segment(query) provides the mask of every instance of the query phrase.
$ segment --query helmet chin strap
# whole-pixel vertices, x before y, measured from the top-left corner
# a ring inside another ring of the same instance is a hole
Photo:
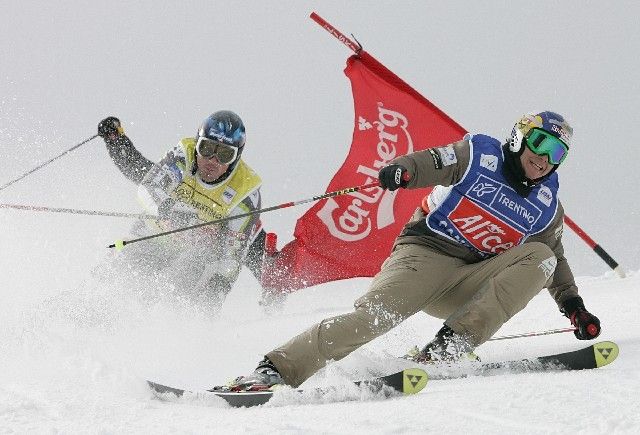
[[[503,151],[505,158],[504,172],[511,185],[523,196],[528,196],[532,188],[541,183],[557,170],[559,165],[552,165],[553,167],[549,173],[542,177],[532,180],[526,177],[520,158],[524,150],[524,138],[519,135],[515,138],[509,138],[503,146]],[[516,139],[520,139],[520,145],[515,147],[513,143]]]
[[[504,160],[503,173],[512,188],[514,188],[519,195],[526,198],[537,183],[535,181],[528,179],[525,175],[524,170],[520,161],[520,156],[523,151],[522,147],[516,152],[512,151],[511,143],[507,142],[503,147]]]

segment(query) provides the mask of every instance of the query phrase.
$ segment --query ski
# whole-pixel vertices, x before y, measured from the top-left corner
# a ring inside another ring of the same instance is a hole
[[[163,400],[171,400],[175,398],[192,397],[199,399],[207,399],[215,396],[223,399],[233,407],[250,407],[265,404],[280,390],[284,391],[288,390],[300,394],[311,391],[321,395],[337,390],[338,386],[314,388],[310,390],[281,387],[273,390],[261,391],[246,391],[234,392],[223,386],[215,387],[210,390],[200,390],[192,391],[168,386],[150,381],[146,382],[156,396]],[[357,386],[372,393],[385,392],[384,397],[391,397],[404,394],[414,394],[419,392],[427,385],[428,375],[424,370],[419,368],[408,368],[392,374],[353,382]]]
[[[471,376],[489,376],[501,374],[507,374],[572,370],[584,370],[600,368],[615,361],[619,353],[618,345],[610,341],[602,341],[577,350],[536,357],[486,363],[469,361],[455,364],[420,364],[429,374],[429,378],[433,380],[461,378]]]

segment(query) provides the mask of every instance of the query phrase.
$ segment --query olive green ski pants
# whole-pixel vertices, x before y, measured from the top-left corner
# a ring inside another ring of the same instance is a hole
[[[354,312],[325,319],[266,355],[274,364],[287,384],[296,387],[332,360],[340,360],[356,349],[388,331],[409,317],[421,310],[434,317],[445,319],[445,323],[456,332],[465,336],[476,347],[486,341],[508,320],[526,306],[528,302],[549,283],[556,265],[555,255],[547,245],[539,242],[531,242],[517,246],[489,259],[469,264],[458,258],[448,256],[421,245],[407,244],[397,246],[374,279],[368,292],[354,302]]]

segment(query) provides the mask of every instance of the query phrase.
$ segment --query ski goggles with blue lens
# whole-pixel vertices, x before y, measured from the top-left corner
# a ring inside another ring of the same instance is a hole
[[[238,148],[227,144],[204,137],[199,137],[196,144],[196,152],[201,156],[207,159],[210,159],[214,157],[222,164],[230,164],[235,161],[238,155]]]
[[[534,128],[529,131],[525,137],[525,141],[529,149],[537,155],[546,155],[550,164],[558,165],[564,161],[568,153],[569,147],[560,139],[545,130]]]

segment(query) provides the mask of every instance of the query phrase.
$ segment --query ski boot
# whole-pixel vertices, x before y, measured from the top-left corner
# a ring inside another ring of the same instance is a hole
[[[279,372],[270,360],[265,357],[258,365],[253,373],[247,376],[241,376],[237,378],[225,387],[225,390],[234,392],[247,391],[269,391],[282,386],[286,385]]]
[[[433,340],[428,343],[423,349],[419,350],[417,346],[410,350],[404,357],[405,358],[422,364],[439,363],[443,362],[450,363],[461,361],[480,361],[479,357],[473,353],[473,347],[468,339],[462,335],[457,333],[445,324],[438,332]]]

